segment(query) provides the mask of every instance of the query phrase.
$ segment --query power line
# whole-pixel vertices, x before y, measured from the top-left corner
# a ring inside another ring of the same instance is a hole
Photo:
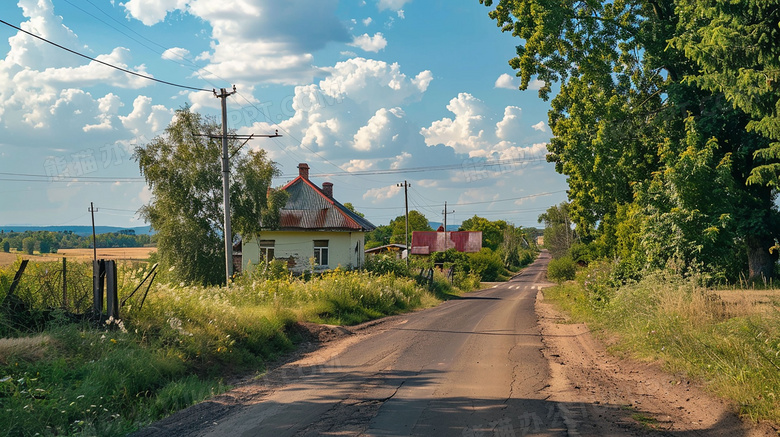
[[[453,170],[466,168],[472,165],[460,164],[447,164],[449,165],[429,166],[376,170],[368,170],[346,171],[338,173],[314,173],[309,176],[316,177],[328,177],[351,176],[374,175],[385,175],[405,173],[412,173]],[[547,161],[545,157],[540,158],[526,159],[510,159],[491,161],[480,163],[480,167],[490,167],[522,163]],[[280,176],[283,178],[288,178],[298,176],[289,174]]]
[[[99,180],[109,180],[113,182],[142,181],[145,179],[141,177],[112,178],[97,176],[79,176],[74,178],[82,179]],[[52,175],[46,175],[26,173],[22,173],[0,172],[0,176],[11,176],[32,177],[41,178],[56,179],[60,179],[66,176]]]
[[[170,49],[162,45],[157,42],[150,39],[118,20],[102,9],[90,0],[86,0],[89,4],[113,21],[144,40],[161,48],[163,52],[156,50],[135,38],[131,36],[114,26],[75,4],[69,0],[65,0],[67,3],[108,26],[131,40],[153,52],[160,55],[165,55],[164,51],[168,51]],[[204,71],[224,81],[228,81],[204,68],[202,68],[190,60],[174,52],[169,52],[169,54],[186,62],[188,65],[170,58],[165,59],[173,61],[180,65],[193,71],[200,79],[206,81],[217,89],[217,85],[199,73]]]
[[[9,180],[29,182],[71,182],[75,183],[79,182],[83,183],[90,182],[144,182],[144,178],[138,177],[115,178],[86,176],[73,177],[68,180],[61,180],[64,176],[21,173],[0,172],[0,180]],[[373,175],[384,175],[438,171],[445,171],[464,167],[459,164],[451,164],[449,165],[431,166],[378,170],[362,170],[350,172],[345,171],[340,173],[319,173],[311,174],[312,177],[331,177],[350,176]],[[489,161],[481,164],[483,166],[498,166],[516,163],[543,161],[544,157],[530,160],[518,159]],[[37,178],[46,178],[41,180],[23,179],[5,179],[1,176],[13,176]],[[281,178],[292,178],[298,175],[282,175]],[[421,197],[429,201],[416,190],[413,190]],[[465,205],[473,203],[457,203],[453,205]],[[552,194],[565,191],[565,190],[553,192],[546,194]],[[506,199],[509,200],[518,200],[526,197],[521,197],[514,199]],[[480,203],[491,203],[494,201],[486,201]]]
[[[73,178],[74,179],[65,179],[58,177],[53,177],[49,180],[45,179],[13,178],[0,177],[0,181],[13,182],[33,182],[56,183],[61,183],[72,184],[79,183],[83,184],[102,183],[143,183],[144,179],[99,179],[81,180]]]
[[[566,192],[568,190],[557,190],[559,191],[546,192],[513,198],[492,200],[490,201],[466,202],[460,202],[448,205],[452,206],[456,206],[473,205],[512,201],[520,200],[537,197],[545,196],[560,193]],[[360,210],[371,209],[381,210],[398,209],[398,207],[360,207],[356,206],[356,209]]]
[[[213,89],[198,88],[166,81],[126,69],[97,59],[68,48],[35,34],[22,29],[21,28],[0,19],[0,23],[4,24],[19,31],[45,42],[66,51],[76,55],[115,69],[131,75],[171,86],[197,91],[203,91],[212,92]]]

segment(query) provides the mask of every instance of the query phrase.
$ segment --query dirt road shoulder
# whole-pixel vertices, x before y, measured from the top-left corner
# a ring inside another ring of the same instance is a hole
[[[728,403],[714,397],[681,375],[672,375],[662,371],[658,365],[638,362],[611,356],[600,342],[596,340],[585,324],[572,323],[550,303],[545,301],[540,290],[537,295],[536,308],[545,347],[543,352],[550,364],[551,381],[548,388],[550,400],[582,406],[571,409],[580,435],[606,435],[656,433],[660,431],[665,435],[740,436],[778,436],[779,432],[766,424],[753,424],[743,423]]]

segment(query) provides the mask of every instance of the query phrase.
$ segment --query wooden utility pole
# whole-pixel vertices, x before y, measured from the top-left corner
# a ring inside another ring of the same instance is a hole
[[[452,211],[448,211],[447,206],[447,202],[445,201],[443,213],[444,215],[444,229],[445,235],[446,237],[447,229],[447,215],[455,212],[454,210]]]
[[[227,113],[226,98],[236,92],[235,85],[232,92],[228,92],[225,88],[220,89],[220,93],[218,95],[215,89],[213,92],[216,97],[221,99],[222,120],[222,164],[223,188],[223,198],[224,218],[223,229],[225,242],[226,272],[226,286],[229,286],[230,281],[232,274],[233,255],[232,254],[232,236],[230,210],[230,197],[229,180],[230,170],[229,165],[228,142]]]
[[[409,221],[408,198],[408,188],[412,184],[408,184],[406,180],[401,184],[397,184],[398,187],[404,187],[405,207],[405,233],[406,257],[406,261],[407,269],[409,266],[409,259],[411,252],[411,248],[409,242]]]
[[[274,134],[266,135],[234,135],[228,136],[226,98],[231,95],[236,93],[235,84],[229,93],[225,88],[221,88],[219,94],[213,89],[214,96],[221,99],[221,105],[222,135],[218,136],[208,135],[211,138],[221,138],[222,150],[223,199],[224,217],[223,231],[225,240],[226,274],[226,286],[229,286],[233,271],[232,231],[231,227],[230,204],[230,187],[229,183],[230,171],[229,159],[250,139],[257,137],[264,137],[269,138],[282,137],[278,133],[278,129]],[[232,154],[229,154],[228,143],[228,138],[233,139],[243,139],[247,140]]]
[[[96,261],[96,239],[95,226],[94,213],[98,211],[99,210],[94,208],[93,202],[90,202],[90,207],[88,211],[91,212],[92,221],[92,225],[93,247],[93,261]]]

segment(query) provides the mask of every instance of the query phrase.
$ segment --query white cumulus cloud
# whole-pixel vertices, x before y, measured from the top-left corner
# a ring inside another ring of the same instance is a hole
[[[187,49],[179,47],[174,47],[168,49],[164,51],[162,55],[161,54],[162,59],[169,60],[182,60],[187,58],[190,53]]]
[[[367,190],[365,194],[362,196],[364,200],[371,200],[374,204],[394,197],[400,193],[401,187],[394,184],[384,187],[374,188]]]
[[[504,73],[499,76],[496,80],[494,86],[496,88],[513,89],[517,89],[517,85],[515,83],[515,78],[508,74]]]
[[[358,47],[365,51],[373,52],[377,52],[383,49],[387,46],[387,41],[380,31],[372,36],[368,35],[367,33],[359,36],[354,37],[353,42],[349,45]]]
[[[465,154],[472,158],[515,159],[519,156],[526,156],[529,150],[527,145],[537,137],[525,129],[521,122],[522,109],[515,106],[505,106],[503,116],[496,122],[491,121],[492,115],[490,109],[480,100],[468,93],[461,93],[449,102],[447,109],[454,114],[454,118],[447,117],[433,121],[429,127],[420,129],[427,145],[431,146],[442,144],[453,149],[456,153]]]
[[[544,121],[541,121],[531,126],[533,129],[542,132],[546,132],[547,130],[546,125]]]
[[[336,15],[338,0],[299,0],[292,2],[282,2],[271,0],[240,0],[240,2],[203,0],[130,0],[122,4],[129,16],[150,25],[163,21],[170,12],[177,11],[194,16],[208,23],[211,28],[211,50],[198,55],[198,59],[210,62],[203,70],[209,72],[204,78],[226,80],[230,82],[247,81],[287,84],[300,84],[309,82],[322,72],[313,64],[313,52],[322,48],[329,42],[349,42],[350,38],[344,25]]]
[[[379,11],[389,9],[395,11],[399,10],[407,3],[412,0],[379,0],[378,7]]]

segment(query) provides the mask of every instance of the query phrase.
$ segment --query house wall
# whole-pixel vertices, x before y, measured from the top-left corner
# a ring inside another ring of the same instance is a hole
[[[328,240],[329,258],[328,268],[333,269],[339,266],[345,269],[362,267],[364,262],[364,232],[299,231],[262,231],[259,238],[246,239],[242,244],[242,267],[244,271],[249,271],[259,264],[260,255],[258,240],[275,240],[275,259],[288,259],[292,256],[293,262],[290,271],[301,272],[311,269],[309,260],[314,256],[314,240]]]

